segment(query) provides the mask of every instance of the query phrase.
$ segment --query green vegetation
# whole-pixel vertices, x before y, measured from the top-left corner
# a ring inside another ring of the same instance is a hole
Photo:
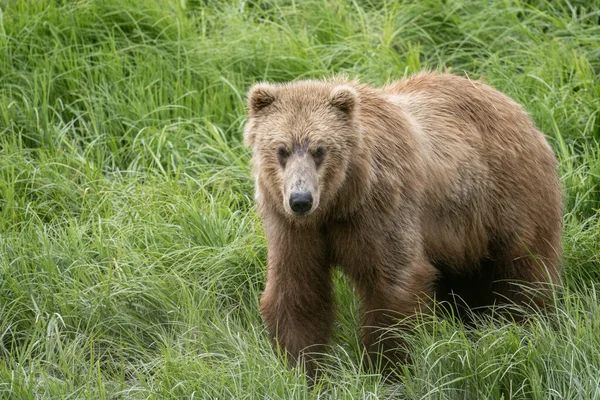
[[[463,0],[381,1],[369,0],[250,1],[179,0],[0,0],[0,397],[7,398],[373,398],[467,398],[600,399],[600,37],[600,1],[502,0],[486,2]],[[519,325],[486,319],[469,328],[448,319],[425,318],[408,337],[414,352],[412,364],[398,370],[397,378],[389,382],[360,369],[357,299],[343,278],[338,278],[339,322],[327,359],[327,376],[311,390],[300,372],[286,370],[271,350],[258,312],[258,298],[264,284],[265,239],[253,205],[248,150],[241,145],[246,89],[257,80],[281,81],[343,73],[374,85],[425,69],[447,70],[483,79],[523,104],[556,149],[566,194],[564,290],[556,296],[556,313]]]

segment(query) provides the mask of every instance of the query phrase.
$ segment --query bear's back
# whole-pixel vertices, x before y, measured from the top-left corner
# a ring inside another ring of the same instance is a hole
[[[562,211],[559,182],[556,171],[556,161],[549,145],[520,105],[501,93],[482,83],[453,75],[425,73],[389,85],[381,89],[381,93],[404,113],[421,145],[421,155],[425,169],[425,182],[422,219],[423,235],[432,258],[441,257],[453,265],[461,265],[463,260],[483,258],[490,242],[503,234],[497,228],[509,225],[511,232],[519,232],[526,240],[541,228],[535,224],[536,219],[553,219],[553,225],[560,225],[560,216]]]

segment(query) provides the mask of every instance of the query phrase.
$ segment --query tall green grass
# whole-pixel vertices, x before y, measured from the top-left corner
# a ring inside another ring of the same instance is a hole
[[[4,398],[387,398],[600,398],[600,217],[600,3],[596,1],[513,0],[484,2],[458,0],[393,1],[348,1],[76,0],[0,0],[0,392]],[[241,143],[246,88],[258,80],[282,81],[343,73],[377,85],[425,69],[446,70],[484,80],[522,103],[548,137],[560,161],[565,194],[565,287],[556,297],[556,313],[518,325],[485,318],[471,328],[439,317],[423,318],[408,337],[414,357],[391,381],[361,369],[356,297],[343,277],[337,279],[339,323],[326,360],[326,378],[310,389],[300,371],[286,370],[271,350],[258,311],[258,298],[264,284],[265,240],[253,204],[248,152]]]

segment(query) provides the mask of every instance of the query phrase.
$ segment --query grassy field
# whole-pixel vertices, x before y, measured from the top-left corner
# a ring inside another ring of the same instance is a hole
[[[0,398],[264,398],[600,399],[600,0],[497,0],[347,1],[87,0],[0,0]],[[356,297],[343,277],[337,278],[338,322],[327,360],[327,376],[313,388],[308,388],[301,372],[286,370],[271,350],[258,310],[258,297],[264,285],[266,249],[262,227],[254,209],[253,186],[248,167],[249,153],[241,141],[247,87],[257,80],[282,81],[344,73],[375,85],[425,69],[446,70],[484,80],[522,103],[555,148],[565,189],[564,288],[556,296],[556,312],[546,317],[535,316],[522,326],[486,319],[469,328],[449,319],[423,318],[408,337],[414,356],[411,364],[399,369],[391,382],[361,370]]]

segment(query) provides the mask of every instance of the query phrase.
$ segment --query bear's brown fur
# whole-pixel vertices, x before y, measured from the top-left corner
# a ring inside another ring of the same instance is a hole
[[[268,245],[267,285],[261,299],[261,312],[270,335],[295,363],[301,355],[310,375],[313,366],[309,354],[322,352],[331,332],[333,319],[332,267],[339,266],[351,278],[362,300],[364,346],[371,355],[381,350],[393,357],[401,355],[398,341],[379,333],[399,318],[412,315],[436,296],[442,300],[450,292],[457,294],[472,308],[504,301],[543,305],[547,297],[525,295],[523,287],[509,283],[515,281],[539,288],[541,282],[559,284],[562,198],[555,157],[546,140],[520,106],[506,96],[480,82],[448,74],[424,73],[376,89],[350,80],[303,81],[286,84],[256,84],[249,93],[249,118],[245,131],[245,142],[252,147],[258,209],[263,219]]]

